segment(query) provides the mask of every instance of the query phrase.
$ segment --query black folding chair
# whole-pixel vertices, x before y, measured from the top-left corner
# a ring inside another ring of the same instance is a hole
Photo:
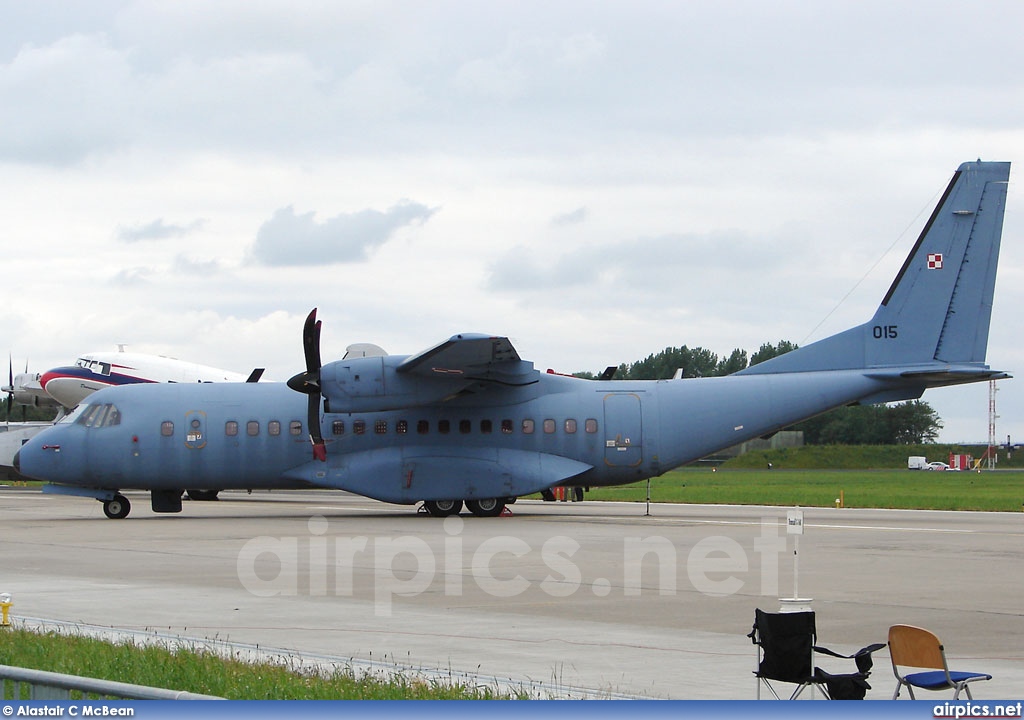
[[[863,699],[870,686],[867,679],[873,664],[871,653],[885,647],[885,643],[876,643],[863,648],[852,655],[843,655],[816,644],[815,612],[767,613],[757,608],[752,631],[748,636],[758,648],[758,668],[754,673],[757,679],[757,698],[760,699],[762,683],[777,700],[781,698],[771,682],[793,683],[797,686],[788,699],[797,699],[807,686],[817,686],[827,699]],[[838,658],[855,660],[857,673],[832,674],[813,666],[814,652]]]

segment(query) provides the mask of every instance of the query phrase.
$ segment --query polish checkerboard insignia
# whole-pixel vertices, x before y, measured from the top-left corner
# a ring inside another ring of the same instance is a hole
[[[940,253],[932,253],[927,255],[927,265],[928,269],[942,269],[943,265],[943,255]]]

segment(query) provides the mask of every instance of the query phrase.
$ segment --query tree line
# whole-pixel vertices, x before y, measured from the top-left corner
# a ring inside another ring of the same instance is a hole
[[[928,403],[917,400],[886,405],[849,406],[836,409],[785,429],[803,431],[805,444],[816,445],[833,444],[866,445],[918,444],[935,442],[942,427],[941,418]],[[672,378],[681,368],[683,378],[711,377],[731,374],[796,349],[798,345],[785,339],[775,343],[763,343],[757,351],[749,355],[746,350],[736,348],[727,356],[721,356],[705,348],[669,347],[638,362],[621,364],[616,370],[615,379],[634,380],[655,380]],[[593,372],[579,372],[576,376],[592,379],[598,377]]]

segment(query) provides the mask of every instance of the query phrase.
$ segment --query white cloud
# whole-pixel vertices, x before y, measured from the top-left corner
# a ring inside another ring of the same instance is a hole
[[[437,210],[405,200],[382,212],[370,209],[348,214],[343,214],[318,222],[313,211],[297,215],[291,206],[277,210],[272,217],[260,227],[251,250],[251,257],[256,262],[269,265],[323,265],[337,263],[365,261],[373,250],[389,240],[394,233],[402,227],[426,222]]]
[[[167,224],[162,217],[147,223],[138,224],[128,227],[119,227],[116,233],[118,240],[129,243],[152,240],[160,240],[183,237],[203,226],[204,221],[198,220],[185,225],[173,224]]]
[[[132,85],[132,70],[125,54],[109,47],[102,37],[73,34],[42,47],[22,46],[14,58],[0,66],[0,123],[5,129],[0,135],[0,159],[61,165],[77,162],[95,153],[112,151],[122,146],[130,134],[134,121],[135,109],[132,98],[138,88]]]
[[[565,225],[571,225],[585,222],[589,214],[587,207],[579,207],[572,211],[565,213],[561,213],[553,217],[551,221],[552,225],[558,226]]]

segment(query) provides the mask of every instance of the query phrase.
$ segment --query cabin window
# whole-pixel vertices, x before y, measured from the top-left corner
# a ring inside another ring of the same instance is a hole
[[[564,429],[567,434],[575,434],[577,431],[577,421],[574,419],[565,419]]]
[[[591,418],[585,421],[585,431],[592,434],[598,432],[598,423],[596,419]]]
[[[408,421],[403,419],[397,421],[396,426],[396,432],[403,435],[408,433]]]
[[[556,424],[554,419],[545,419],[543,422],[543,431],[547,434],[551,434],[555,432]]]
[[[258,436],[260,429],[260,422],[253,420],[247,421],[246,431],[247,429],[247,435],[251,437]]]
[[[438,432],[442,434],[448,434],[450,431],[450,421],[446,419],[438,420]]]
[[[237,421],[227,421],[225,424],[225,435],[231,437],[238,436],[239,425]]]
[[[511,419],[503,419],[501,422],[501,432],[504,434],[512,434],[513,430],[513,423]]]
[[[525,434],[533,434],[535,429],[535,425],[534,420],[530,419],[524,419],[522,422],[522,432]]]
[[[470,433],[472,429],[472,425],[471,421],[467,419],[464,419],[459,421],[459,429],[460,433],[465,434]]]
[[[161,435],[165,437],[173,436],[174,432],[174,423],[171,421],[165,421],[161,423]]]
[[[480,423],[480,432],[483,434],[488,434],[492,433],[492,421],[489,419],[483,419]]]
[[[417,423],[417,434],[429,434],[429,420],[419,420]]]
[[[386,434],[388,431],[388,422],[385,420],[376,420],[374,430],[376,434]]]
[[[302,434],[302,422],[294,420],[289,423],[289,431],[291,435],[297,436]]]
[[[345,424],[343,420],[336,420],[332,422],[332,434],[337,436],[344,435],[345,431]]]
[[[281,432],[281,422],[274,420],[268,422],[267,428],[269,436],[279,436]]]
[[[357,420],[353,422],[353,430],[354,434],[359,435],[365,434],[366,426],[365,421],[361,420]]]

